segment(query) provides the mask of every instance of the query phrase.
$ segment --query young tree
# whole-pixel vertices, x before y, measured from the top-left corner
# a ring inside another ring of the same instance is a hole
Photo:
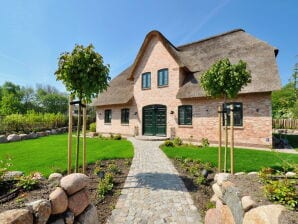
[[[216,98],[224,98],[224,106],[226,103],[226,98],[235,98],[241,89],[249,83],[251,82],[251,76],[250,71],[248,71],[246,67],[246,63],[241,60],[236,64],[232,64],[227,57],[218,61],[211,66],[209,70],[202,74],[200,78],[200,84],[202,88],[203,88],[207,95]],[[225,120],[226,132],[227,137],[227,119]],[[226,157],[227,141],[226,139],[225,156]],[[231,150],[231,160],[233,160],[233,153]],[[232,173],[233,171],[233,166],[231,162]],[[220,146],[219,148],[219,156],[220,154]],[[226,158],[225,159],[225,165],[226,163]],[[226,119],[226,114],[225,115],[225,119]]]
[[[57,80],[61,80],[64,84],[73,97],[77,97],[79,100],[78,116],[77,133],[76,161],[76,172],[78,172],[79,141],[80,128],[80,124],[81,106],[82,101],[91,102],[91,99],[97,95],[100,92],[104,91],[108,86],[108,81],[110,80],[109,73],[109,65],[104,65],[103,57],[101,55],[94,51],[94,47],[90,44],[89,46],[85,47],[81,45],[76,45],[71,53],[67,52],[61,54],[59,60],[58,65],[58,69],[55,73]]]

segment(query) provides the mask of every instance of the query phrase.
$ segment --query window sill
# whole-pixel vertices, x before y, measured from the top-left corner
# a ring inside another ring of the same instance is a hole
[[[178,125],[179,128],[193,128],[193,125]]]
[[[245,128],[242,126],[234,126],[234,128],[232,129],[237,130],[242,130]],[[228,128],[228,130],[232,128],[228,127],[227,130]],[[223,129],[225,129],[225,126],[223,126]]]
[[[121,123],[121,126],[129,126],[129,123]]]
[[[111,123],[104,123],[104,125],[111,125]]]
[[[165,88],[169,86],[167,85],[161,85],[163,86],[158,86],[158,88]]]
[[[151,86],[150,88],[142,88],[142,90],[151,90]]]

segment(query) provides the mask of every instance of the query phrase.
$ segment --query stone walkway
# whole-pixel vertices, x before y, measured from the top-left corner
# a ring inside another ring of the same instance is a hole
[[[170,161],[163,152],[159,149],[160,141],[153,142],[149,141],[142,141],[132,138],[128,139],[134,144],[134,156],[130,170],[123,189],[120,196],[115,209],[113,210],[112,214],[107,223],[120,224],[124,223],[131,224],[135,223],[146,224],[172,223],[183,224],[197,224],[202,223],[201,218],[196,207],[194,206],[193,201],[178,173]]]

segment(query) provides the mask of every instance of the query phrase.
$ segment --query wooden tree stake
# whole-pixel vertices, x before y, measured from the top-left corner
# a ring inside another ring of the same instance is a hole
[[[225,119],[225,145],[224,160],[224,173],[226,173],[227,169],[227,156],[228,140],[228,129],[227,120],[228,122],[227,115],[227,108],[225,109],[226,111],[224,115]]]
[[[221,172],[221,154],[222,138],[222,106],[218,106],[218,115],[219,127],[218,132],[219,130],[219,138],[218,153],[218,172]]]
[[[231,135],[230,152],[230,160],[231,170],[231,174],[234,174],[234,106],[232,103],[230,106],[231,115],[230,118]]]
[[[81,126],[80,128],[81,112],[81,106],[79,103],[78,110],[78,114],[77,118],[78,116],[77,127],[77,135],[76,150],[76,159],[75,172],[78,173],[79,169],[79,150],[80,134],[80,130]]]
[[[82,102],[86,105],[84,108],[83,106],[83,173],[87,172],[86,171],[86,163],[87,165],[86,160],[86,119],[87,121],[86,116],[87,107],[86,103],[87,102]]]
[[[70,105],[70,101],[71,103],[72,101],[73,100],[71,96],[69,96],[69,109],[68,114],[69,118],[68,127],[68,174],[72,173],[71,172],[72,162],[72,117],[73,109],[73,105]]]

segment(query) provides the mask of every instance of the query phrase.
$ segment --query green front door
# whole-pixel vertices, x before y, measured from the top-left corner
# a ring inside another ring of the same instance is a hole
[[[166,136],[166,106],[162,105],[151,105],[143,107],[143,135],[149,135],[156,136],[154,135],[161,136]]]

